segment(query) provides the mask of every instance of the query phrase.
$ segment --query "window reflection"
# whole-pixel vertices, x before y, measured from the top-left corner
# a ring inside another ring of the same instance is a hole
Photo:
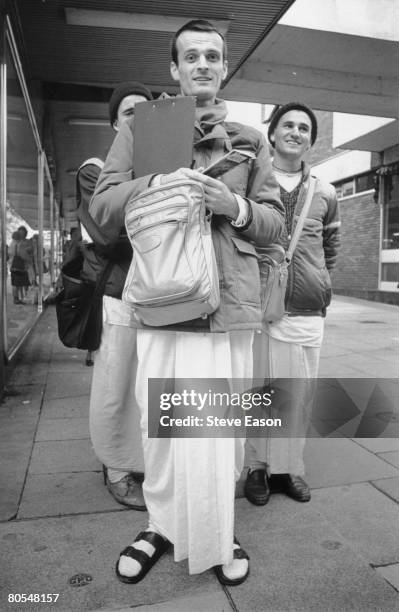
[[[38,261],[37,252],[38,230],[38,153],[22,91],[9,49],[6,51],[7,73],[7,179],[6,212],[7,272],[6,294],[7,328],[7,343],[9,352],[37,317],[38,303]]]

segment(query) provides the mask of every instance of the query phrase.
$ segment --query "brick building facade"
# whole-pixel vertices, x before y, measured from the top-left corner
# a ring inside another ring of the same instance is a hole
[[[399,305],[399,263],[396,263],[395,249],[399,246],[399,175],[399,145],[380,152],[369,153],[368,166],[356,172],[349,162],[344,163],[355,152],[333,147],[334,114],[326,111],[317,111],[318,129],[318,138],[309,155],[309,161],[316,175],[329,181],[336,187],[340,208],[342,225],[341,230],[341,247],[336,266],[332,274],[333,291],[337,294],[356,297]]]

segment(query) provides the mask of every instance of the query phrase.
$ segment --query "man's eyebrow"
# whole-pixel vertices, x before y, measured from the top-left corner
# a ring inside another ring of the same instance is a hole
[[[209,47],[211,48],[206,48],[204,52],[207,53],[212,52],[217,53],[221,55],[222,53],[222,51],[215,47]],[[184,54],[192,53],[193,52],[197,53],[201,51],[198,48],[194,47],[195,48],[191,48],[184,50]]]

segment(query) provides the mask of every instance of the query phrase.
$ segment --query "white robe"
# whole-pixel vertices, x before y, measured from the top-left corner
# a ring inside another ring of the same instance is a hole
[[[188,558],[189,573],[199,573],[213,566],[231,562],[234,527],[234,507],[235,485],[243,466],[244,452],[244,440],[240,438],[180,438],[158,439],[148,437],[147,392],[148,378],[252,378],[252,353],[253,331],[239,331],[220,334],[143,330],[138,329],[137,334],[137,346],[138,360],[136,390],[136,399],[140,408],[145,470],[143,491],[149,514],[151,527],[173,543],[175,560],[179,561]],[[240,381],[233,381],[233,391],[237,391]]]

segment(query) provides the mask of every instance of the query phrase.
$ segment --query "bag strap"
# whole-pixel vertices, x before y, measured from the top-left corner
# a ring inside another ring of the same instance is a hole
[[[103,295],[106,283],[110,275],[112,269],[114,265],[113,261],[109,260],[103,270],[100,277],[97,282],[93,295],[93,301],[96,300]]]
[[[316,178],[310,175],[309,182],[309,187],[304,204],[299,217],[293,234],[288,248],[286,254],[286,260],[288,264],[291,262],[292,258],[294,252],[300,237],[303,227],[305,219],[307,215],[313,198],[315,187],[316,182]]]

